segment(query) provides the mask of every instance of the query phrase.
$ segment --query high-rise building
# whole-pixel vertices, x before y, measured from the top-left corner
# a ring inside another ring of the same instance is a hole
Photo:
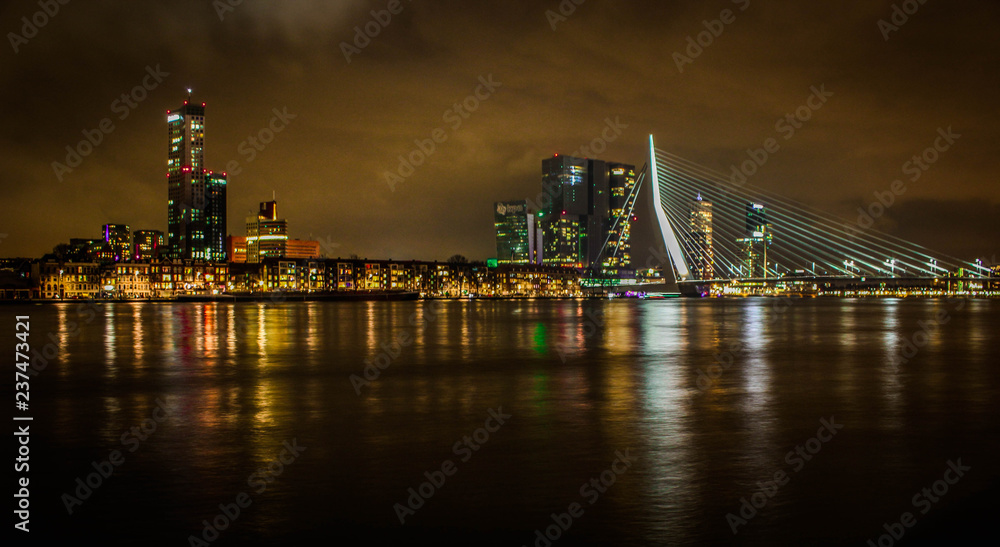
[[[609,213],[609,227],[607,231],[607,244],[601,257],[601,262],[604,270],[631,269],[631,229],[634,219],[634,207],[637,195],[634,191],[636,183],[636,171],[633,165],[617,163],[608,163]]]
[[[247,263],[259,263],[262,259],[274,257],[280,258],[285,256],[288,237],[287,220],[277,218],[276,201],[262,202],[258,214],[247,217],[246,223],[247,235]]]
[[[227,187],[228,179],[225,173],[214,173],[210,170],[205,177],[205,205],[204,212],[205,234],[205,259],[212,261],[223,262],[227,260],[226,238],[227,232]]]
[[[220,261],[225,260],[226,206],[226,176],[206,169],[204,162],[205,120],[205,103],[193,104],[188,99],[181,108],[169,111],[167,115],[168,131],[168,230],[166,243],[171,257]]]
[[[528,205],[526,200],[500,202],[494,203],[495,209],[494,217],[496,234],[497,256],[498,264],[540,264],[544,254],[542,247],[542,236],[540,228],[536,222],[536,215],[528,212]]]
[[[610,270],[629,269],[631,264],[630,241],[632,218],[630,214],[635,198],[632,191],[636,181],[635,166],[598,160],[556,155],[543,161],[543,193],[548,196],[547,205],[539,214],[544,234],[544,263],[549,264],[572,265],[577,267]]]
[[[712,202],[704,200],[700,194],[692,203],[689,226],[692,239],[692,260],[691,268],[694,279],[709,280],[714,279],[713,217],[713,206]]]
[[[164,244],[164,235],[162,231],[156,230],[139,230],[134,232],[133,237],[133,257],[136,262],[149,262],[159,257],[162,248]]]
[[[103,238],[110,248],[115,262],[129,261],[131,257],[131,231],[129,225],[119,224],[105,224],[102,229],[103,234]]]
[[[741,246],[741,253],[742,263],[740,267],[740,277],[749,278],[766,278],[769,272],[767,254],[773,239],[771,225],[768,221],[765,205],[755,203],[747,203],[746,210],[745,236],[736,240]]]
[[[551,158],[542,161],[543,180],[543,192],[546,197],[544,208],[540,213],[543,229],[544,263],[555,265],[568,265],[584,267],[586,260],[586,248],[585,243],[587,215],[590,209],[588,183],[588,160],[556,154]]]

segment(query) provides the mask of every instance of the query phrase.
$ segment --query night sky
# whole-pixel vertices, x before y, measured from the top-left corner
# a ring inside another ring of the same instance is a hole
[[[39,256],[72,237],[98,238],[102,223],[125,223],[136,229],[166,229],[166,109],[179,107],[192,87],[195,102],[207,102],[206,162],[219,172],[235,161],[241,168],[229,181],[229,232],[244,236],[244,217],[274,192],[294,238],[319,239],[330,256],[442,260],[458,252],[478,261],[495,255],[492,202],[533,197],[541,191],[541,160],[555,153],[571,154],[601,135],[609,119],[622,129],[599,158],[643,165],[650,132],[660,148],[724,172],[747,159],[747,151],[774,136],[782,144],[751,182],[851,220],[896,178],[906,180],[907,190],[878,222],[884,230],[962,259],[994,258],[1000,249],[1000,195],[997,190],[998,131],[998,1],[928,1],[895,30],[878,27],[893,16],[893,1],[797,2],[786,1],[626,2],[586,0],[562,21],[545,14],[559,11],[559,1],[402,1],[402,11],[348,62],[342,48],[389,0],[336,0],[247,1],[219,15],[221,1],[69,2],[29,39],[12,38],[40,8],[36,0],[12,0],[0,6],[0,26],[7,37],[0,55],[5,109],[0,157],[4,213],[0,220],[0,256]],[[384,175],[439,127],[448,138],[392,192]],[[115,127],[78,167],[58,177],[52,166],[107,117]],[[735,19],[681,72],[674,57],[727,8]],[[815,85],[834,94],[789,140],[775,123],[805,103]],[[903,164],[933,145],[940,127],[962,136],[915,182]],[[467,98],[489,76],[500,85],[460,125],[444,113]],[[633,247],[637,263],[644,262],[654,238],[647,195],[640,203]],[[269,125],[275,108],[296,116],[250,161],[248,138]],[[169,73],[123,118],[122,94],[142,85],[148,69]]]

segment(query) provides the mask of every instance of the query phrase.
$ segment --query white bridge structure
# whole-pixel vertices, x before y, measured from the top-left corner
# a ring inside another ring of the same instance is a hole
[[[937,252],[869,227],[864,227],[750,183],[745,177],[740,180],[656,148],[652,134],[649,140],[648,170],[658,230],[669,259],[670,266],[682,292],[707,294],[705,286],[754,282],[763,284],[801,280],[846,286],[863,282],[869,285],[931,287],[944,278],[972,281],[990,276],[990,270],[979,261],[969,262]]]

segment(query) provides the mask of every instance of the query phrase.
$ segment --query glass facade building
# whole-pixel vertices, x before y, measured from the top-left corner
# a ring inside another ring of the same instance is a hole
[[[528,212],[528,205],[526,200],[519,201],[499,202],[494,204],[494,224],[496,233],[497,259],[499,264],[540,264],[544,256],[544,252],[541,246],[542,236],[540,228],[536,222],[536,215]]]
[[[205,103],[198,105],[185,101],[183,107],[167,112],[168,138],[167,177],[168,185],[168,230],[165,244],[172,258],[195,259],[222,261],[226,259],[225,235],[226,231],[226,188],[227,180],[225,174],[215,174],[204,166],[205,116]]]

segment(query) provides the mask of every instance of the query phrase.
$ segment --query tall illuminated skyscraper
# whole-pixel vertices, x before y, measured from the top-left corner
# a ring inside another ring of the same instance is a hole
[[[585,238],[587,226],[586,216],[591,208],[588,189],[588,163],[586,159],[557,155],[542,161],[544,205],[539,214],[543,226],[544,264],[584,267],[586,260]]]
[[[690,231],[692,239],[692,259],[691,270],[695,279],[704,280],[714,279],[713,219],[713,206],[712,202],[704,200],[700,194],[693,202],[690,217]]]
[[[543,191],[548,205],[539,212],[544,235],[544,263],[597,269],[614,270],[630,268],[631,211],[635,196],[631,194],[636,182],[635,166],[598,160],[556,155],[543,161]]]
[[[632,223],[634,219],[634,207],[637,196],[633,193],[636,183],[636,171],[633,165],[617,163],[607,163],[608,175],[609,202],[607,214],[608,224],[603,239],[607,239],[607,244],[601,257],[601,264],[605,270],[626,269],[631,269],[631,250],[630,243]]]
[[[766,278],[769,272],[767,255],[773,236],[767,217],[765,205],[754,203],[748,203],[746,207],[745,236],[736,240],[741,246],[742,262],[740,276],[746,278]]]
[[[204,165],[205,117],[205,102],[199,105],[191,103],[190,96],[181,108],[169,111],[167,115],[168,131],[168,229],[166,245],[172,258],[198,259],[220,261],[226,260],[225,236],[226,232],[226,175],[207,170]]]

